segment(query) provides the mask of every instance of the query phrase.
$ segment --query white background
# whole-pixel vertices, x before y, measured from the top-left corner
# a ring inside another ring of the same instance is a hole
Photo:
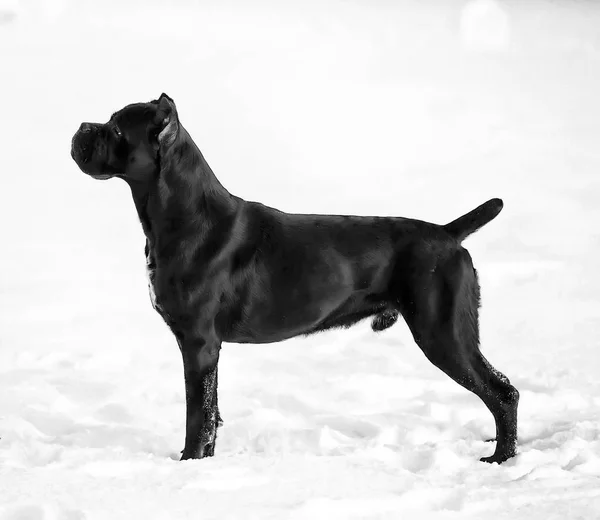
[[[511,519],[594,518],[600,513],[600,266],[600,4],[592,1],[455,1],[197,2],[177,0],[165,8],[157,1],[4,1],[0,3],[0,516],[1,520],[152,519],[478,518]],[[181,119],[223,184],[236,195],[294,212],[395,215],[446,223],[495,195],[506,201],[502,215],[466,242],[482,281],[482,350],[521,392],[518,457],[501,466],[477,462],[495,448],[482,440],[494,435],[493,418],[481,402],[428,364],[402,323],[376,336],[367,325],[266,346],[225,345],[220,360],[220,408],[224,419],[214,459],[177,463],[184,438],[184,393],[181,360],[173,337],[150,306],[145,279],[144,238],[127,186],[118,179],[99,183],[81,173],[69,156],[71,137],[83,120],[103,122],[126,103],[156,99],[164,91],[176,100]]]

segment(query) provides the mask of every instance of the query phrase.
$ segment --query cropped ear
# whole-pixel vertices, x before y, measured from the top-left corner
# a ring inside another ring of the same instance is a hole
[[[174,104],[174,102],[172,98],[165,93],[163,91],[160,96],[158,101],[159,103],[164,99],[168,100],[171,104]]]
[[[158,134],[157,139],[159,145],[168,145],[172,144],[177,136],[179,128],[179,124],[176,107],[174,101],[167,95],[162,93],[157,102],[157,110],[154,121],[158,128]]]

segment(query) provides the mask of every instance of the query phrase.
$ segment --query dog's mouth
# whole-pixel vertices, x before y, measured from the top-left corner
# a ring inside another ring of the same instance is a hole
[[[108,174],[89,174],[91,177],[97,180],[105,180],[110,178],[114,175]]]
[[[79,139],[77,133],[73,138],[71,152],[72,157],[78,165],[84,165],[90,162],[92,156],[93,150],[93,146],[88,143],[82,143],[80,137]]]
[[[84,132],[80,130],[72,137],[71,154],[72,158],[83,172],[90,175],[99,175],[103,172],[98,171],[97,164],[97,136],[94,132],[88,131]]]

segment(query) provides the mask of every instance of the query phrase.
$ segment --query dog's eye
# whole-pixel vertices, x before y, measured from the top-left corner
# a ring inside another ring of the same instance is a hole
[[[113,131],[116,137],[118,138],[122,137],[122,133],[118,127],[116,126],[114,126],[113,129]]]

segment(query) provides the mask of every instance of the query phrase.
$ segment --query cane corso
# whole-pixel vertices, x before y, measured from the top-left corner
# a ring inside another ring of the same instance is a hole
[[[146,255],[152,303],[174,334],[183,357],[186,397],[186,436],[182,459],[212,457],[220,418],[217,401],[217,368],[221,342],[268,343],[338,327],[346,328],[370,316],[374,332],[388,329],[402,315],[423,353],[433,364],[482,400],[494,416],[497,442],[495,452],[481,461],[502,463],[516,454],[518,392],[505,376],[491,366],[479,349],[478,310],[480,300],[478,279],[469,254],[460,242],[497,216],[503,205],[500,199],[491,200],[445,226],[407,218],[290,214],[230,194],[220,183],[179,119],[173,100],[163,93],[157,101],[132,104],[113,114],[108,123],[83,123],[72,139],[72,156],[81,170],[95,179],[121,178],[129,185],[146,238]]]

